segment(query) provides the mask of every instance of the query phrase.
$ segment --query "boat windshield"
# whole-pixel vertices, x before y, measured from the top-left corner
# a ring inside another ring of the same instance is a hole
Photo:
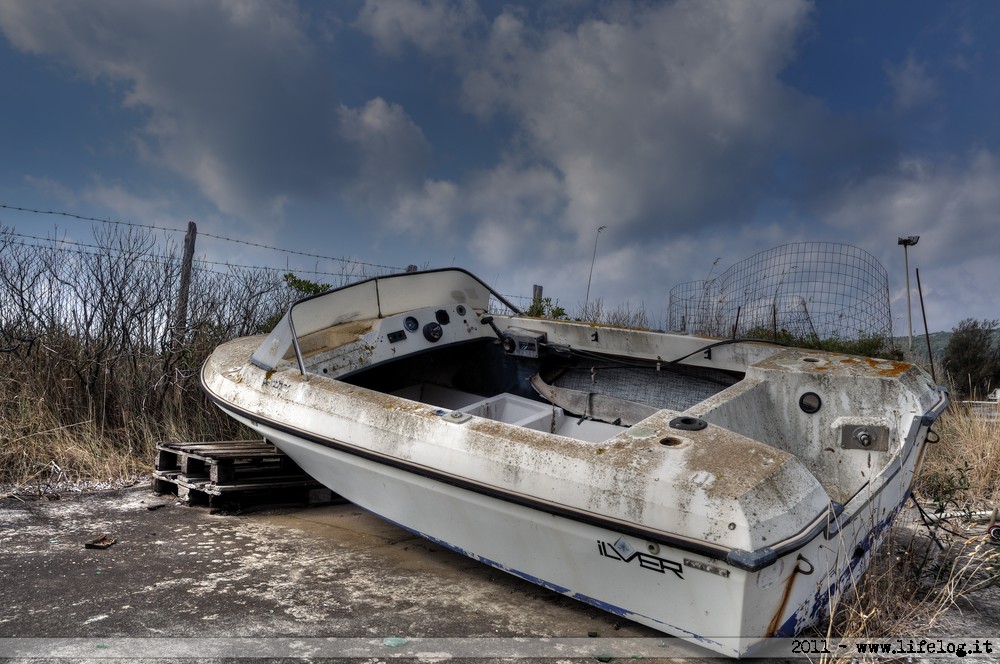
[[[251,360],[257,367],[273,371],[282,360],[296,358],[294,346],[298,339],[326,328],[354,321],[382,318],[418,308],[461,304],[475,310],[484,312],[495,306],[503,307],[516,314],[519,310],[502,296],[469,272],[456,268],[394,274],[376,277],[294,302],[281,320],[253,354]]]

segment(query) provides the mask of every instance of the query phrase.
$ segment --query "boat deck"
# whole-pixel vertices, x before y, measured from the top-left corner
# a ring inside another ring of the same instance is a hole
[[[429,384],[417,384],[393,393],[393,395],[452,411],[456,419],[462,415],[475,416],[526,428],[567,437],[586,442],[598,443],[610,439],[628,427],[567,415],[562,408],[509,393],[503,393],[490,397],[485,397],[471,393]]]

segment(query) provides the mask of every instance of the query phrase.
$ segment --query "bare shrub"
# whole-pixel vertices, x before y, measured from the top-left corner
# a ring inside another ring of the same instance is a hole
[[[120,477],[149,468],[154,442],[161,438],[227,438],[240,435],[239,426],[210,405],[197,385],[197,369],[215,346],[232,337],[258,332],[260,322],[282,311],[294,294],[274,270],[231,269],[226,272],[197,269],[193,271],[186,325],[176,327],[180,259],[174,246],[159,242],[150,230],[117,226],[95,228],[93,250],[73,249],[56,240],[40,245],[23,244],[9,231],[0,234],[0,326],[0,481],[22,481],[45,473],[71,477]],[[166,253],[158,253],[160,244],[166,244]]]
[[[644,307],[640,304],[638,308],[633,310],[628,302],[621,304],[613,309],[607,309],[602,299],[598,299],[582,307],[578,318],[582,321],[617,327],[623,327],[641,329],[647,329],[651,326]]]

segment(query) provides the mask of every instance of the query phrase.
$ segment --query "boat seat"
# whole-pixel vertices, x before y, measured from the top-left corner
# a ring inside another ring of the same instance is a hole
[[[449,410],[459,410],[483,400],[484,396],[472,393],[428,383],[419,383],[391,392],[392,395]]]
[[[597,443],[605,441],[619,433],[627,427],[569,416],[560,406],[536,401],[505,392],[488,398],[468,392],[426,383],[418,383],[393,392],[393,395],[445,409],[461,411],[472,415],[548,433],[552,433],[582,441]]]
[[[466,406],[460,409],[464,413],[514,425],[550,433],[552,432],[557,409],[559,416],[563,415],[562,410],[550,404],[543,403],[508,393],[503,393]]]

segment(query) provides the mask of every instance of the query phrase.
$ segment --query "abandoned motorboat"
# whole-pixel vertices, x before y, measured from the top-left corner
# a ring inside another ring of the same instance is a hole
[[[424,537],[511,574],[726,655],[745,656],[768,637],[793,635],[825,616],[832,598],[863,572],[876,545],[908,495],[931,426],[947,402],[947,394],[912,364],[737,340],[724,340],[526,317],[476,277],[458,268],[376,277],[296,302],[268,336],[237,339],[219,347],[202,367],[202,385],[218,407],[274,443],[319,481],[357,505]]]

